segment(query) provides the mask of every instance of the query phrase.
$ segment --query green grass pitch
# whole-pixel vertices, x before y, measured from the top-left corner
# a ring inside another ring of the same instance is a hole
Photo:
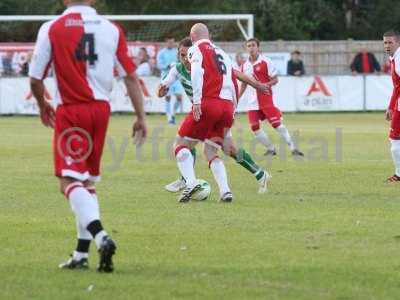
[[[196,169],[198,177],[208,180],[212,186],[212,197],[206,201],[182,205],[176,202],[176,195],[163,191],[163,186],[178,177],[175,162],[168,152],[176,132],[176,126],[166,125],[165,118],[160,116],[148,116],[149,139],[142,152],[137,152],[130,139],[131,116],[112,116],[103,162],[103,180],[98,186],[103,223],[117,243],[118,251],[115,260],[116,271],[112,274],[98,274],[95,270],[98,257],[92,244],[89,271],[60,271],[57,266],[75,248],[75,225],[68,203],[58,191],[57,180],[52,176],[51,131],[43,127],[36,117],[0,117],[0,299],[257,299],[400,299],[400,199],[397,187],[383,182],[393,171],[387,136],[388,126],[382,113],[356,114],[286,114],[285,119],[286,126],[299,137],[300,147],[307,155],[304,161],[294,161],[285,147],[271,162],[264,158],[261,146],[253,143],[245,115],[238,116],[233,133],[240,143],[252,153],[264,167],[270,168],[273,176],[269,192],[259,196],[254,178],[229,158],[225,159],[235,200],[232,204],[219,204],[215,183],[204,159],[199,159]],[[275,142],[280,144],[277,134],[268,126],[264,125]]]

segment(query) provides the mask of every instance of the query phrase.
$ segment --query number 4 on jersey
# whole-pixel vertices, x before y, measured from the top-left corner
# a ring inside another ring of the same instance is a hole
[[[75,56],[78,61],[82,61],[89,62],[89,66],[94,66],[96,61],[98,60],[98,56],[95,52],[95,43],[94,34],[92,33],[85,33],[82,37],[75,51]]]

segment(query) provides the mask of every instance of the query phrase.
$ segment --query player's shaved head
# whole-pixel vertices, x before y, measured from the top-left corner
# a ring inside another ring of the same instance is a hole
[[[195,42],[201,39],[209,39],[209,31],[206,25],[202,23],[197,23],[191,27],[190,36],[193,42]]]

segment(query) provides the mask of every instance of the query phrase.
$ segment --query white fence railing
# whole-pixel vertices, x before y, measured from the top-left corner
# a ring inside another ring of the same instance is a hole
[[[390,76],[384,75],[370,76],[318,76],[297,78],[293,77],[280,77],[279,82],[274,89],[274,102],[283,112],[326,111],[350,111],[383,110],[387,107],[392,91],[392,85]],[[29,82],[28,78],[0,78],[0,114],[37,114],[38,110],[35,101],[30,92]],[[160,79],[156,77],[144,77],[142,81],[146,101],[145,108],[147,112],[164,112],[165,107],[164,100],[157,98],[156,92]],[[116,80],[111,95],[111,106],[113,112],[130,112],[132,108],[123,83]],[[53,79],[49,78],[45,81],[49,102],[55,96],[56,88]],[[246,110],[248,97],[254,97],[254,93],[249,89],[240,101],[237,111],[241,112]],[[190,101],[184,97],[184,112],[190,111],[191,106]]]

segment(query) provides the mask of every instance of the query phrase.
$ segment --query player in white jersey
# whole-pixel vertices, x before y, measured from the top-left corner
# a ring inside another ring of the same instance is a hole
[[[305,156],[302,152],[297,149],[290,135],[288,130],[282,122],[283,118],[281,111],[274,105],[273,98],[272,86],[278,83],[277,71],[270,59],[259,52],[259,47],[260,43],[258,39],[252,38],[245,43],[249,56],[248,60],[244,63],[243,68],[244,73],[255,78],[263,83],[267,84],[270,88],[268,93],[257,91],[253,93],[253,96],[248,104],[248,117],[251,128],[257,140],[267,148],[266,155],[276,155],[276,151],[274,146],[264,131],[260,127],[260,123],[266,119],[288,145],[291,151],[293,156]],[[241,87],[239,95],[242,96],[246,89],[247,86],[244,82]]]
[[[90,0],[63,0],[68,7],[62,15],[51,21],[44,23],[40,29],[29,73],[32,92],[38,102],[42,123],[46,126],[54,128],[53,152],[54,156],[55,174],[59,179],[60,189],[67,199],[76,218],[78,244],[71,259],[60,265],[61,268],[76,269],[88,268],[88,253],[91,240],[95,241],[100,257],[98,272],[113,272],[112,257],[116,250],[116,245],[103,228],[95,186],[100,179],[100,163],[104,145],[110,112],[109,99],[113,83],[114,68],[117,68],[120,75],[124,77],[128,92],[136,112],[137,119],[133,127],[133,134],[144,138],[146,134],[145,114],[143,108],[143,97],[141,93],[139,81],[135,73],[136,67],[128,56],[128,51],[124,34],[118,26],[98,14],[94,8],[90,7],[96,1]],[[53,69],[58,91],[56,98],[58,104],[56,111],[44,98],[44,80],[51,65]]]

